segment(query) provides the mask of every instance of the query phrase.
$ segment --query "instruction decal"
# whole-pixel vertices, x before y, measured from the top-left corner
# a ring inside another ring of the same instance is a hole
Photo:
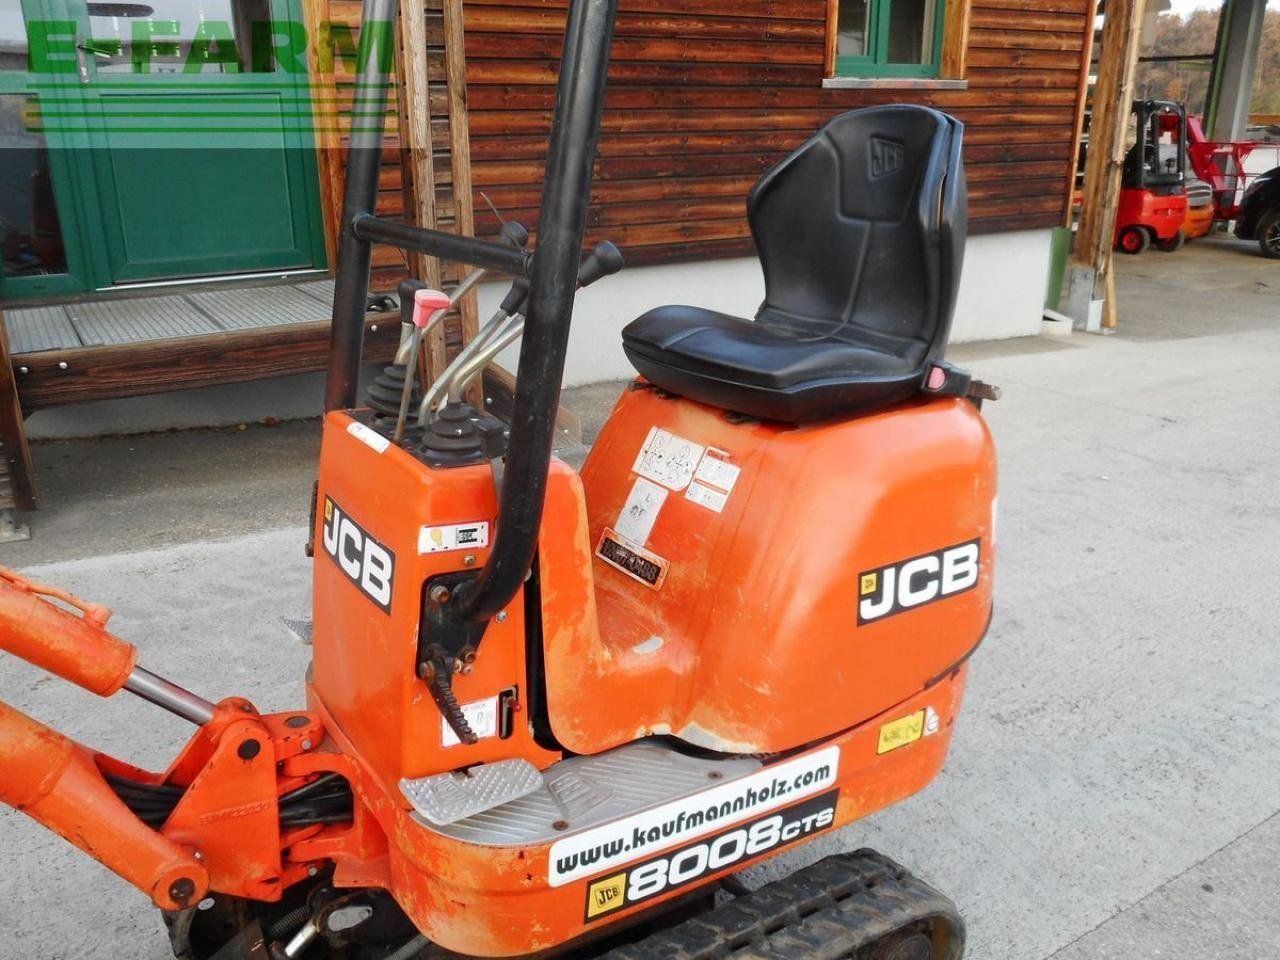
[[[730,454],[708,446],[695,471],[694,476],[685,493],[687,499],[717,513],[723,512],[740,474],[741,468],[730,462]]]
[[[615,531],[626,539],[642,546],[647,543],[655,522],[668,494],[667,489],[643,477],[638,477],[635,481],[614,527]]]
[[[341,509],[329,496],[324,498],[324,518],[322,530],[322,545],[325,552],[352,583],[384,612],[390,613],[394,577],[395,557],[393,552],[374,538]]]
[[[862,625],[973,589],[979,581],[981,540],[979,538],[860,573],[858,577],[858,624]]]
[[[656,590],[660,589],[670,566],[667,560],[622,537],[615,530],[604,528],[596,553],[601,560],[623,573]]]
[[[364,424],[357,422],[351,422],[347,428],[347,432],[352,436],[379,454],[384,453],[391,445],[391,441]]]
[[[456,550],[485,548],[489,543],[489,524],[487,520],[468,523],[420,527],[418,539],[418,553],[422,555]]]
[[[633,466],[633,472],[675,491],[683,491],[692,479],[704,452],[703,446],[654,426],[649,432]]]

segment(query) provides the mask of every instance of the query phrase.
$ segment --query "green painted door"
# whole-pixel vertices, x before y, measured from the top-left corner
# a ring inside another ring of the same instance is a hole
[[[42,121],[66,143],[96,269],[96,286],[233,273],[301,269],[324,266],[324,249],[313,144],[305,43],[296,0],[148,0],[144,3],[88,0],[42,0],[59,35],[46,46],[60,62],[57,101],[44,104]]]
[[[0,252],[4,264],[0,276],[0,299],[7,300],[89,290],[94,284],[94,269],[89,240],[78,215],[73,156],[57,133],[46,133],[40,118],[46,103],[58,104],[64,95],[58,77],[41,77],[30,71],[28,25],[41,23],[48,15],[37,0],[0,0]]]

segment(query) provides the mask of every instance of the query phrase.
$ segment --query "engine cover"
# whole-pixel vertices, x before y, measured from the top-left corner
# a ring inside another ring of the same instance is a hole
[[[731,753],[769,753],[791,749],[844,730],[903,702],[962,663],[983,637],[991,612],[996,478],[994,446],[980,413],[964,399],[923,397],[858,419],[797,425],[742,421],[721,410],[637,386],[624,394],[583,467],[588,529],[582,533],[593,556],[596,617],[565,622],[564,614],[544,613],[548,690],[552,728],[564,747],[591,754],[646,735],[669,734],[704,748]],[[544,565],[544,595],[558,577]]]

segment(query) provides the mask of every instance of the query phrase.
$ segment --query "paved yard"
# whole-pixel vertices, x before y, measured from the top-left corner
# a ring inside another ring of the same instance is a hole
[[[956,898],[970,926],[972,960],[1278,960],[1274,923],[1280,843],[1280,654],[1275,626],[1280,604],[1280,265],[1259,261],[1246,246],[1218,242],[1122,262],[1120,334],[964,347],[952,355],[1004,387],[1006,399],[987,408],[1002,456],[997,618],[973,665],[967,703],[945,773],[922,795],[786,858],[793,865],[834,849],[871,845],[904,861]],[[298,679],[309,654],[281,622],[307,613],[309,567],[300,550],[315,426],[298,425],[238,434],[191,434],[38,447],[37,460],[61,479],[48,480],[49,510],[34,519],[35,542],[0,549],[0,562],[17,566],[52,560],[31,571],[117,608],[115,627],[142,647],[144,663],[211,697],[245,693],[269,710],[300,702]],[[142,897],[17,814],[0,812],[0,911],[7,937],[0,958],[125,958],[162,960],[167,952],[158,919]],[[99,702],[10,660],[0,670],[0,698],[144,767],[164,764],[188,730],[181,722],[130,698]]]

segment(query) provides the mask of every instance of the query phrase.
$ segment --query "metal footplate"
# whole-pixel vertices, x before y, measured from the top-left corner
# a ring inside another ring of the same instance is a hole
[[[470,843],[497,846],[517,846],[550,842],[578,831],[705,790],[708,786],[753,773],[763,765],[756,758],[709,759],[684,755],[657,741],[637,741],[596,756],[577,756],[560,761],[540,773],[525,761],[512,760],[470,768],[465,779],[451,773],[401,783],[401,790],[428,827],[445,836]]]
[[[598,955],[598,960],[715,960],[732,955],[733,960],[958,960],[964,955],[965,929],[952,901],[893,861],[870,849],[832,856],[734,900],[633,943]]]
[[[417,814],[435,826],[446,826],[522,798],[542,788],[544,780],[536,767],[521,758],[474,766],[463,772],[449,772],[422,778],[400,780],[400,789]]]

